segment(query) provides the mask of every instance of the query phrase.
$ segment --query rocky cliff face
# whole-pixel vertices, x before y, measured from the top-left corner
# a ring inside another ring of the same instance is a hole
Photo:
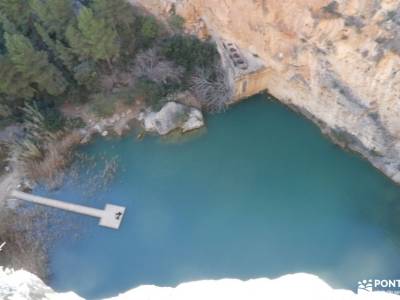
[[[131,2],[143,5],[155,14],[166,16],[174,10],[187,20],[186,25],[188,30],[201,36],[210,35],[232,45],[244,53],[244,60],[250,56],[262,60],[264,67],[235,77],[237,99],[265,90],[284,103],[301,112],[316,123],[337,142],[360,153],[374,165],[395,181],[400,182],[400,3],[396,0],[188,0],[131,0]]]

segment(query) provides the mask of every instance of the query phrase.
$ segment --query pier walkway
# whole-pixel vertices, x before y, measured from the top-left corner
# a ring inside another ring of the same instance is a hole
[[[120,225],[124,215],[125,207],[108,204],[106,204],[104,210],[89,207],[65,202],[51,199],[26,193],[19,191],[15,190],[10,193],[10,197],[15,198],[42,205],[48,206],[65,210],[76,213],[98,218],[100,219],[99,224],[101,226],[107,227],[109,228],[118,229]]]

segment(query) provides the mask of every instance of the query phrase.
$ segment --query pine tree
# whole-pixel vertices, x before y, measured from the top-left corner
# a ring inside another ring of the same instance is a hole
[[[52,39],[42,25],[35,23],[35,27],[37,32],[42,40],[54,55],[56,59],[64,65],[67,69],[71,71],[74,67],[76,62],[75,56],[71,49],[65,46],[61,41]]]
[[[0,0],[0,14],[4,16],[20,30],[23,32],[27,32],[29,30],[29,26],[28,26],[30,18],[31,12],[29,5],[28,0]]]
[[[117,31],[121,42],[121,54],[128,56],[132,54],[135,50],[135,39],[136,28],[135,30],[136,20],[133,6],[124,0],[115,0],[111,1],[107,0],[93,0],[90,6],[94,13],[96,17],[104,19],[106,23]]]
[[[104,19],[95,17],[91,9],[85,7],[81,9],[81,11],[78,17],[78,22],[77,26],[70,26],[67,31],[66,35],[70,45],[75,53],[80,56],[81,60],[92,59],[95,61],[99,61],[103,60],[107,62],[110,68],[112,59],[118,57],[120,48],[116,30],[109,26]]]
[[[71,0],[30,0],[30,5],[32,10],[49,33],[56,33],[59,38],[62,38],[68,25],[74,17],[74,14]]]
[[[33,84],[37,85],[39,91],[44,91],[51,95],[60,95],[66,90],[66,82],[61,73],[57,68],[48,61],[47,52],[35,50],[31,43],[27,38],[20,34],[10,34],[6,33],[5,36],[7,50],[10,60],[13,64],[18,72],[22,74],[23,77],[28,79]]]
[[[106,23],[119,31],[122,27],[126,27],[134,24],[135,18],[132,5],[131,5],[124,0],[115,0],[111,1],[107,0],[93,0],[90,7],[93,11],[95,16],[104,19]]]
[[[75,67],[73,71],[74,71],[74,78],[78,83],[80,85],[92,90],[96,89],[97,86],[98,88],[98,76],[95,64],[91,61],[85,61]]]
[[[18,30],[14,23],[11,22],[6,15],[0,13],[0,24],[2,28],[3,32],[3,36],[5,32],[12,33],[17,33],[18,31]]]
[[[4,35],[5,31],[1,23],[0,24],[0,54],[4,54],[6,50],[5,45]]]
[[[35,91],[30,85],[29,80],[20,72],[16,68],[8,57],[4,56],[0,56],[0,94],[4,94],[13,98],[24,98],[28,99],[33,97]]]

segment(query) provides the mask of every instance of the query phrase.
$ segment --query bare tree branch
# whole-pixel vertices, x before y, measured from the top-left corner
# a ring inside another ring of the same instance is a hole
[[[203,69],[197,69],[191,80],[191,90],[196,97],[200,100],[205,108],[211,112],[219,112],[224,111],[226,107],[228,102],[232,99],[233,95],[233,91],[227,75],[224,71],[221,66],[217,66],[215,70],[211,71],[207,71]]]
[[[135,62],[134,72],[137,77],[145,77],[148,79],[160,84],[165,84],[168,82],[173,82],[180,83],[184,72],[183,68],[177,66],[172,62],[165,60],[158,54],[157,50],[153,48],[141,53],[137,55]]]

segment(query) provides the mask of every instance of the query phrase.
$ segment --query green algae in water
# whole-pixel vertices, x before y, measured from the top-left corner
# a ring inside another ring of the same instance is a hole
[[[400,210],[400,189],[358,156],[347,153],[328,141],[315,126],[278,103],[267,101],[262,95],[232,108],[223,114],[208,117],[208,131],[183,142],[166,142],[160,138],[148,136],[138,142],[133,136],[118,140],[99,140],[84,149],[87,154],[105,153],[111,158],[117,156],[122,167],[109,187],[93,197],[89,205],[102,208],[106,202],[126,206],[127,210],[121,229],[117,231],[99,227],[96,220],[82,217],[85,229],[80,239],[76,240],[65,237],[56,244],[51,259],[53,275],[51,286],[60,291],[72,290],[89,299],[110,296],[142,284],[172,286],[182,282],[200,279],[276,277],[287,273],[306,272],[318,275],[336,288],[354,289],[358,281],[367,278],[400,278],[399,216]],[[85,194],[85,178],[80,185],[66,185],[52,196],[62,199],[88,204]]]

